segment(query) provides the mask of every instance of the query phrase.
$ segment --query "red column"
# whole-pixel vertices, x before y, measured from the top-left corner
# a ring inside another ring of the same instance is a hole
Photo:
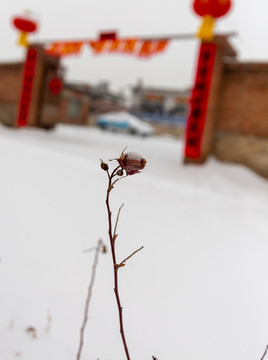
[[[24,67],[23,77],[22,82],[22,86],[19,103],[17,122],[17,126],[20,127],[26,126],[27,124],[28,117],[31,100],[33,84],[35,72],[37,56],[37,50],[31,48],[28,49]]]
[[[185,152],[185,158],[192,159],[197,159],[201,156],[202,150],[202,141],[206,117],[212,76],[216,52],[216,44],[211,42],[201,42],[195,82],[190,101],[190,112],[187,121]]]

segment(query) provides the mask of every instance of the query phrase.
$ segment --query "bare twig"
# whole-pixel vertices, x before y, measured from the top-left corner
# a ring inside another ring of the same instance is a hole
[[[264,353],[260,360],[263,360],[265,357],[267,353],[268,349],[268,344],[265,349]]]
[[[112,218],[112,214],[110,206],[110,194],[115,185],[119,180],[129,175],[133,175],[140,172],[144,168],[146,164],[146,160],[139,154],[133,153],[124,154],[124,149],[119,159],[113,159],[117,160],[120,165],[116,167],[113,171],[109,172],[109,166],[101,160],[101,168],[107,173],[108,179],[108,183],[106,199],[106,203],[108,218],[108,231],[110,243],[113,264],[114,284],[114,291],[118,310],[120,331],[121,337],[123,344],[125,353],[127,360],[130,360],[130,357],[125,334],[123,320],[123,310],[119,294],[119,290],[118,269],[123,266],[126,261],[143,248],[143,246],[137,250],[127,257],[122,261],[118,265],[116,257],[116,246],[117,242],[115,241],[118,236],[116,232],[121,210],[123,205],[119,208],[116,219],[115,225],[113,230]],[[125,170],[125,176],[123,175]]]
[[[121,210],[124,205],[125,204],[122,204],[119,209],[117,215],[116,222],[114,227],[113,238],[115,238],[117,227],[120,214]]]
[[[53,319],[51,314],[49,310],[47,312],[47,323],[44,331],[46,332],[44,333],[49,333],[51,328],[52,322]]]
[[[94,284],[96,274],[96,270],[98,262],[98,258],[101,248],[103,248],[103,243],[101,239],[99,239],[98,242],[97,246],[95,249],[95,253],[94,262],[93,262],[91,275],[90,282],[88,287],[88,291],[86,300],[85,305],[83,322],[80,331],[80,340],[77,355],[76,360],[80,360],[82,350],[83,346],[84,333],[85,329],[88,319],[88,314],[89,304],[91,299],[93,286]]]
[[[122,179],[127,177],[127,175],[123,175],[125,176],[121,176],[112,183],[112,187],[114,187],[115,183],[116,183],[120,180],[122,180]]]
[[[141,247],[135,251],[130,255],[122,261],[121,262],[121,263],[116,266],[121,267],[122,267],[123,264],[134,255],[139,251],[143,249],[145,247],[143,246]]]
[[[82,250],[83,253],[86,253],[96,250],[96,246],[94,247],[92,247],[85,249]]]
[[[118,268],[116,259],[115,244],[112,228],[112,214],[111,212],[109,199],[110,193],[113,188],[113,185],[112,180],[116,173],[117,169],[116,167],[110,175],[108,171],[107,172],[109,180],[108,184],[106,200],[106,204],[108,215],[108,231],[111,249],[113,263],[114,283],[114,291],[116,299],[116,301],[118,309],[119,320],[120,332],[124,348],[125,353],[127,360],[130,360],[130,357],[128,348],[125,335],[123,321],[123,309],[121,303],[119,294],[118,277]]]

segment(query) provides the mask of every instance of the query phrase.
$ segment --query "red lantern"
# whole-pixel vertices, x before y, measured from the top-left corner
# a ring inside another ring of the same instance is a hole
[[[19,17],[17,17],[13,19],[13,23],[15,27],[21,31],[27,32],[34,32],[37,28],[37,24],[31,20],[25,18]]]
[[[13,19],[13,24],[17,30],[18,29],[20,32],[20,36],[18,41],[19,45],[26,46],[28,46],[27,34],[30,33],[35,32],[37,29],[37,23],[33,20],[30,18],[26,16],[18,16]]]
[[[196,13],[201,16],[210,15],[215,18],[217,18],[225,15],[229,10],[231,6],[231,1],[229,0],[195,0],[193,6]]]
[[[198,37],[199,37],[203,40],[209,41],[213,39],[213,30],[215,22],[215,18],[218,18],[225,15],[230,9],[231,5],[231,0],[194,0],[193,7],[194,10],[198,15],[203,17],[203,22],[200,29],[198,33]]]

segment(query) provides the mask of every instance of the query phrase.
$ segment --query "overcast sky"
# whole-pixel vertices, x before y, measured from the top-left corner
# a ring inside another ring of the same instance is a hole
[[[8,0],[2,5],[0,14],[1,62],[20,60],[24,58],[24,49],[16,45],[17,33],[11,25],[11,18],[25,9],[30,9],[37,16],[40,26],[38,34],[31,37],[32,41],[47,39],[55,39],[96,38],[101,30],[117,30],[120,36],[150,35],[188,33],[195,33],[202,21],[192,10],[193,0],[105,0],[88,1],[80,0]],[[190,86],[194,78],[198,40],[184,40],[182,41],[172,41],[164,53],[147,60],[139,59],[129,55],[105,55],[95,56],[89,48],[85,47],[79,56],[73,56],[63,61],[66,68],[66,75],[68,80],[96,84],[100,81],[109,81],[112,89],[117,90],[125,90],[142,78],[145,85],[150,85],[177,88],[184,88]],[[238,53],[239,59],[246,60],[268,61],[268,0],[233,0],[232,10],[224,17],[219,19],[216,24],[216,32],[221,33],[233,31],[237,32],[237,36],[231,39],[232,44]]]

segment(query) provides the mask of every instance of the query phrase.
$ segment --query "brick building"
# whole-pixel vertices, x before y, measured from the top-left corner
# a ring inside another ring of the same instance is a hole
[[[24,64],[16,62],[14,63],[2,63],[0,66],[0,122],[6,125],[12,126],[16,117],[17,107],[20,91],[21,85],[21,81],[23,65]]]
[[[224,67],[224,75],[222,79],[217,106],[217,111],[215,119],[215,126],[212,145],[212,153],[222,160],[242,163],[248,166],[262,175],[268,178],[268,63],[242,63],[235,62],[231,63],[226,63]]]
[[[155,134],[169,134],[177,137],[181,137],[185,124],[190,92],[190,88],[185,90],[173,88],[160,87],[144,86],[140,80],[136,85],[132,87],[132,103],[131,112],[141,118],[152,124],[155,130]]]
[[[190,91],[189,89],[185,90],[168,88],[154,87],[143,86],[140,82],[132,88],[132,110],[140,116],[148,119],[153,122],[157,122],[176,123],[184,124],[186,115],[189,98]]]
[[[27,125],[41,127],[48,129],[53,127],[57,122],[68,122],[80,124],[86,123],[89,109],[89,99],[75,92],[71,92],[64,88],[59,93],[54,94],[50,91],[49,84],[52,79],[56,77],[64,81],[64,71],[60,64],[59,58],[47,56],[41,45],[34,45],[30,48],[37,50],[37,55],[34,75],[32,87],[31,99],[27,119]],[[16,126],[19,111],[22,87],[23,87],[24,71],[24,63],[5,63],[0,64],[0,122],[9,126]],[[69,109],[73,101],[79,97],[79,109],[74,116],[69,117]]]
[[[89,85],[73,84],[69,84],[64,82],[65,72],[60,63],[60,58],[47,55],[42,45],[38,44],[34,44],[29,48],[35,50],[37,54],[32,86],[31,99],[27,119],[27,125],[48,129],[53,128],[56,123],[64,123],[84,125],[88,124],[90,115],[106,111],[126,109],[124,105],[124,100],[122,96],[118,96]],[[8,126],[17,126],[21,97],[22,86],[25,86],[24,63],[14,62],[16,63],[4,63],[0,64],[0,122]],[[55,93],[51,90],[50,83],[55,78],[59,79],[63,87],[59,92]]]
[[[217,51],[214,66],[202,143],[201,155],[199,159],[185,159],[185,163],[204,163],[211,153],[223,161],[241,163],[249,167],[264,177],[268,178],[268,67],[268,63],[244,63],[237,60],[236,53],[225,36],[218,36],[214,39],[217,46]]]

